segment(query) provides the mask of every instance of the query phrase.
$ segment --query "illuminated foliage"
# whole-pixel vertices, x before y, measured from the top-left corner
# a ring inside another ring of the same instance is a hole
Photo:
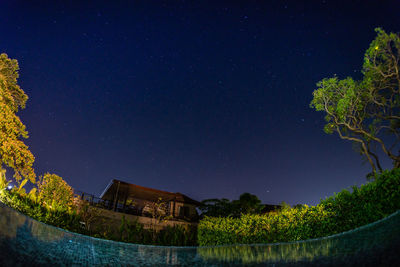
[[[72,188],[59,176],[55,174],[46,173],[42,178],[41,176],[38,185],[38,197],[39,201],[43,203],[47,207],[53,209],[66,209],[72,206],[74,201]]]
[[[0,56],[0,167],[4,165],[11,167],[14,171],[14,177],[18,182],[23,178],[27,179],[34,183],[36,175],[35,174],[33,168],[34,157],[27,147],[19,138],[28,138],[28,133],[25,126],[16,114],[20,108],[25,108],[25,105],[28,98],[27,96],[17,83],[19,66],[17,60],[13,59],[9,59],[7,55],[3,53]]]
[[[208,199],[204,200],[201,202],[201,206],[198,208],[200,209],[203,216],[206,215],[206,216],[217,217],[226,217],[232,215],[234,212],[234,208],[232,203],[227,199],[223,198],[224,199]]]
[[[327,123],[323,130],[329,134],[337,132],[342,139],[349,140],[355,143],[358,150],[368,161],[372,168],[371,176],[376,176],[377,168],[381,173],[382,169],[376,151],[379,147],[392,161],[395,168],[400,167],[400,160],[399,147],[400,137],[399,133],[400,127],[400,40],[399,34],[392,33],[388,34],[381,29],[376,28],[377,36],[372,42],[364,57],[363,74],[362,80],[356,81],[349,77],[340,81],[339,77],[327,78],[317,83],[318,89],[313,92],[313,99],[310,106],[317,111],[322,111],[326,113],[325,119]]]
[[[383,171],[375,180],[363,185],[359,188],[354,186],[353,191],[343,190],[331,197],[321,201],[317,206],[311,206],[303,205],[296,208],[284,207],[280,211],[261,215],[255,214],[244,214],[240,218],[226,217],[206,217],[199,222],[198,229],[198,242],[200,246],[234,244],[269,243],[303,240],[327,236],[357,228],[385,217],[400,209],[400,168],[389,171]]]
[[[1,168],[0,169],[0,196],[4,191],[5,190],[9,184],[11,182],[6,179],[6,177],[5,173],[7,171]]]

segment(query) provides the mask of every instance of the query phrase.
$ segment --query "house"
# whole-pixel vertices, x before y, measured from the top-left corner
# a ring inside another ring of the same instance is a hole
[[[172,219],[183,219],[189,221],[194,221],[198,219],[198,214],[196,209],[200,204],[198,201],[194,200],[183,194],[179,193],[175,193],[149,188],[114,179],[107,185],[100,197],[106,204],[108,209],[139,216],[145,216],[149,217],[154,216],[154,211],[156,210],[158,214],[162,214],[164,216],[168,216]]]

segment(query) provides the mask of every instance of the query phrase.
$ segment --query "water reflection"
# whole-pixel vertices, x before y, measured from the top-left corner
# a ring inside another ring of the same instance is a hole
[[[204,260],[214,260],[222,262],[233,262],[247,264],[251,263],[274,262],[289,262],[308,261],[312,261],[316,258],[324,257],[337,253],[334,251],[337,246],[337,240],[329,240],[325,242],[298,243],[290,244],[264,245],[251,245],[253,246],[245,245],[228,246],[214,247],[198,247],[198,253]]]

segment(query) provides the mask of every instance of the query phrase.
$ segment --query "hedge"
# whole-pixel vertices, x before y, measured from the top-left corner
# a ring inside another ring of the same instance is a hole
[[[198,228],[198,242],[200,246],[213,245],[236,244],[287,242],[326,236],[356,228],[387,216],[400,209],[400,168],[389,171],[385,171],[374,180],[360,187],[352,186],[352,192],[344,190],[333,196],[321,201],[317,206],[306,206],[294,208],[285,208],[280,212],[261,215],[243,215],[239,218],[206,217],[200,221]]]

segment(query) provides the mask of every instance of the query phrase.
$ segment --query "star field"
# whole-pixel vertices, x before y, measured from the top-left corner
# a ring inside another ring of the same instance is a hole
[[[388,31],[400,32],[400,4],[396,1],[327,1],[278,1],[233,3],[229,1],[159,1],[145,2],[131,1],[80,3],[60,1],[44,1],[36,4],[22,1],[5,1],[0,19],[0,50],[20,62],[20,86],[29,96],[27,107],[20,114],[30,134],[27,143],[36,158],[35,167],[37,175],[48,171],[60,175],[74,188],[98,195],[111,179],[119,179],[139,185],[186,194],[194,199],[219,198],[236,199],[243,192],[255,193],[264,203],[275,204],[282,202],[316,204],[321,199],[351,185],[364,183],[369,168],[351,148],[351,144],[323,132],[323,114],[313,111],[309,106],[316,83],[323,78],[333,76],[359,78],[364,53],[375,35],[374,28],[381,27]]]

